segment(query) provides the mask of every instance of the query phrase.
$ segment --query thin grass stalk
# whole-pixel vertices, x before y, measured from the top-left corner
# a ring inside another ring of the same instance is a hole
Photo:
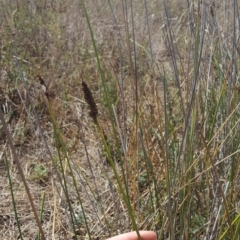
[[[44,208],[45,198],[45,191],[42,195],[42,198],[40,212],[40,221],[42,221],[43,212]],[[38,232],[38,234],[37,239],[40,240],[40,232]]]
[[[214,232],[218,232],[218,235],[222,233],[222,229],[225,227],[222,225],[226,224],[224,222],[220,227],[218,226],[220,221],[219,220],[219,216],[223,211],[222,212],[224,205],[223,207],[223,203],[224,199],[221,201],[221,205],[219,205],[218,213],[217,214],[214,225],[213,226],[211,231]],[[227,182],[224,192],[224,196],[225,198],[227,197],[228,189],[230,185],[230,182]],[[224,213],[222,217],[224,220],[225,218],[226,213]]]
[[[125,27],[125,31],[127,38],[127,54],[129,59],[131,76],[133,80],[132,85],[133,83],[133,94],[135,97],[135,108],[134,117],[133,115],[135,122],[135,147],[136,153],[135,151],[135,156],[133,159],[133,164],[134,168],[133,171],[133,175],[135,179],[132,183],[133,183],[133,192],[134,196],[136,196],[137,186],[136,187],[137,166],[138,146],[138,113],[138,84],[137,77],[136,56],[135,35],[134,26],[133,11],[132,0],[130,0],[130,6],[127,5],[127,1],[125,0],[125,5],[123,1],[123,0],[122,1],[122,6],[123,16],[125,16],[124,21]],[[128,21],[129,23],[128,14],[128,8],[130,8],[131,21],[132,25],[133,46],[133,50],[134,60],[132,58],[132,54],[130,40],[130,33],[129,26]]]
[[[17,59],[15,59],[18,70],[19,70],[21,79],[27,94],[27,97],[30,103],[31,108],[34,114],[34,116],[36,120],[37,126],[38,128],[43,141],[44,141],[45,146],[48,153],[50,157],[52,162],[60,184],[63,190],[64,188],[62,184],[61,177],[58,171],[57,172],[57,167],[55,162],[52,156],[52,154],[49,148],[49,146],[43,133],[42,127],[41,126],[39,117],[37,113],[36,112],[32,98],[28,88],[26,80],[25,80],[23,72],[20,67],[19,60]],[[58,194],[59,197],[60,195],[59,190],[57,186],[55,181],[53,181],[55,188]],[[29,119],[30,119],[31,125],[32,123],[31,118],[25,106],[26,105],[24,105],[26,113],[27,114]],[[40,84],[45,84],[43,80],[39,75]],[[50,168],[50,166],[47,160],[46,163],[49,170]],[[68,211],[66,211],[67,213],[68,218],[69,218]],[[47,106],[47,101],[46,104]]]
[[[144,0],[144,5],[146,17],[147,29],[148,35],[148,39],[150,54],[152,63],[153,65],[154,59],[152,47],[152,44],[150,32],[149,22],[148,11],[147,4],[146,0]]]
[[[231,238],[232,236],[233,238],[233,231],[231,223],[230,213],[229,212],[227,203],[223,190],[222,185],[220,179],[220,177],[217,171],[216,166],[212,158],[209,147],[207,147],[206,140],[204,139],[202,134],[200,134],[201,138],[203,139],[202,141],[205,146],[207,156],[210,161],[212,168],[213,174],[216,179],[217,185],[218,183],[218,188],[223,201],[222,202],[225,208],[226,215],[227,221],[230,227]]]
[[[120,40],[118,46],[119,52],[121,52],[120,42],[121,44],[122,42],[122,45],[125,51],[126,51],[122,35],[121,34],[119,26],[115,15],[113,11],[112,5],[110,0],[108,0],[108,3],[110,7],[111,12],[113,17],[114,23],[118,32],[118,34],[120,38]]]
[[[237,128],[240,121],[240,119],[237,119],[237,120],[226,135],[225,134],[223,141],[222,139],[221,144],[218,145],[218,149],[220,149],[224,148],[224,146],[228,139],[233,135],[234,135],[234,132]],[[232,115],[236,115],[233,113],[237,111],[234,110],[238,110],[236,108],[232,111],[231,116],[235,117]],[[235,173],[235,171],[237,168],[233,169],[232,169]],[[233,149],[233,151],[235,151],[238,149]],[[239,106],[240,104],[238,104],[238,108]],[[232,181],[232,177],[230,180]],[[230,117],[229,120],[231,119]],[[239,136],[238,139],[239,141]],[[238,162],[239,164],[239,161]]]
[[[44,142],[45,146],[52,161],[54,163],[51,152],[44,136],[43,131],[41,126],[39,117],[37,113],[36,112],[32,98],[28,88],[28,86],[19,62],[19,59],[15,58],[15,62],[18,70],[19,71],[21,80],[23,84],[24,88],[26,92],[27,98],[28,99],[30,103],[31,109],[33,112],[34,116],[36,120],[37,126],[39,130],[41,136]],[[20,97],[24,107],[24,109],[28,117],[29,121],[31,124],[34,133],[35,132],[37,131],[34,128],[33,121],[32,123],[31,117],[28,111],[27,112],[27,108],[25,105],[23,100],[22,99],[21,94],[19,94],[19,98]],[[50,167],[47,161],[46,162],[46,163],[49,169]]]
[[[111,2],[108,0],[108,4],[109,4],[116,28],[118,30],[118,34],[120,38],[117,45],[118,47],[120,58],[120,79],[118,82],[119,84],[120,91],[122,102],[121,100],[122,106],[122,115],[124,120],[125,118],[125,102],[124,104],[125,99],[124,86],[123,76],[122,69],[122,61],[123,57],[122,55],[122,51],[121,47],[123,47],[125,52],[127,52],[126,48],[125,47],[123,39],[121,34],[120,29],[118,25],[117,20],[113,11]],[[123,148],[124,153],[126,152],[127,144],[126,123],[127,122],[123,121],[123,143],[124,150]]]
[[[121,1],[122,5],[122,13],[124,17],[124,18],[125,32],[127,37],[126,41],[127,45],[127,55],[129,59],[130,65],[132,66],[131,49],[130,41],[129,28],[128,10],[127,0],[123,0]],[[133,71],[132,73],[133,68],[131,67],[130,66],[130,70],[133,77]]]
[[[190,108],[191,109],[189,106],[189,112],[188,110],[187,115],[186,117],[184,113],[183,116],[183,117],[185,125],[184,131],[182,137],[181,145],[180,146],[179,155],[176,162],[175,163],[175,167],[172,180],[172,185],[173,187],[175,185],[175,181],[177,177],[177,171],[179,167],[180,163],[180,160],[182,152],[184,152],[186,139],[189,122],[191,110],[190,112]],[[178,90],[178,94],[181,88],[180,85],[180,83],[177,83]],[[167,105],[166,106],[164,102],[164,107],[168,106]],[[181,108],[184,109],[184,107]],[[182,113],[184,112],[183,110]],[[166,89],[167,91],[167,88]]]
[[[23,238],[21,228],[19,221],[18,216],[16,205],[14,197],[14,192],[12,186],[11,176],[8,162],[5,150],[4,152],[4,156],[6,168],[8,177],[10,190],[12,199],[12,203],[15,216],[16,223],[18,228],[19,236],[20,239],[23,240]]]
[[[89,202],[91,202],[94,206],[93,200],[90,196],[88,192],[86,187],[86,185],[88,188],[89,190],[98,206],[99,206],[104,218],[105,222],[105,223],[108,227],[108,230],[112,228],[111,227],[105,215],[105,213],[102,205],[101,202],[98,201],[99,196],[98,191],[97,194],[98,196],[96,197],[93,190],[92,189],[86,178],[81,170],[82,169],[77,169],[77,174],[79,177],[79,179],[83,178],[84,182],[83,187],[85,190],[87,197],[88,195]],[[81,141],[84,145],[85,150],[86,154],[88,155],[88,152],[85,140],[81,139],[83,140]],[[111,186],[112,186],[111,180],[109,178],[104,170],[99,166],[102,173],[103,171],[107,177],[108,180]],[[100,223],[100,219],[96,210],[96,214],[99,221]],[[89,157],[87,155],[87,158]],[[90,159],[87,160],[91,161],[90,160]],[[96,164],[98,164],[97,162]]]
[[[140,235],[137,229],[137,224],[136,226],[135,220],[130,203],[129,198],[125,192],[122,186],[122,184],[114,163],[109,147],[106,140],[106,137],[98,121],[97,116],[97,111],[95,102],[93,98],[90,90],[85,82],[83,81],[82,86],[83,84],[83,90],[85,95],[85,99],[88,104],[89,104],[90,110],[90,116],[93,120],[96,126],[99,133],[104,144],[105,150],[107,154],[108,158],[108,160],[114,172],[114,174],[116,178],[124,201],[127,206],[132,222],[134,228],[137,232],[139,238],[141,239]]]
[[[104,94],[105,100],[107,104],[109,113],[110,114],[110,118],[112,125],[116,142],[117,142],[116,131],[114,125],[114,119],[109,99],[108,90],[103,72],[98,55],[98,53],[94,36],[89,18],[88,13],[85,6],[84,0],[81,0],[81,1],[84,11],[87,23],[90,33],[94,50],[97,62],[100,75],[104,89]],[[139,238],[140,239],[142,238],[141,237],[139,233],[133,212],[133,210],[129,201],[129,199],[124,191],[118,174],[113,160],[107,143],[106,142],[105,137],[100,126],[98,122],[96,122],[96,125],[103,141],[107,154],[109,158],[110,164],[113,169],[115,175],[121,192],[124,200],[126,204],[132,221],[133,227],[137,234]]]
[[[69,167],[76,191],[78,195],[78,199],[80,203],[84,218],[87,229],[90,239],[91,239],[90,233],[85,215],[84,209],[83,208],[81,199],[77,189],[77,186],[70,163],[65,144],[63,142],[61,135],[60,130],[57,124],[56,123],[54,113],[50,102],[48,101],[52,118],[52,119],[56,125],[55,124],[56,130],[57,132],[58,130],[57,139],[58,137],[57,144],[59,140],[61,146],[62,146],[65,157],[67,159],[68,167]],[[95,124],[99,124],[97,122],[97,116],[98,112],[94,99],[93,99],[90,91],[87,86],[85,82],[83,81],[83,86],[86,102],[91,106],[90,111],[89,113],[91,118],[93,119]],[[106,218],[104,213],[103,213],[105,221],[108,226],[108,229],[110,229],[110,226]],[[90,160],[89,160],[85,142],[84,143],[85,149],[87,156],[87,158],[90,165]],[[61,163],[61,154],[59,153],[60,165]],[[91,192],[93,193],[90,186],[87,184],[88,185]],[[94,197],[97,203],[97,200],[93,194]],[[84,178],[86,183],[87,183],[86,179]],[[100,206],[102,210],[101,203],[100,205]],[[82,176],[84,177],[83,173]],[[62,172],[63,174],[63,169]],[[93,171],[92,174],[93,176]]]
[[[112,198],[116,207],[115,211],[117,214],[116,220],[117,219],[119,219],[120,213],[121,215],[120,210],[120,199],[114,190],[115,187],[113,183],[110,179],[108,172],[109,171],[105,168],[104,164],[103,167],[104,169],[102,171],[106,177],[107,181],[108,179],[109,187],[110,191],[112,195]],[[119,221],[117,221],[117,229],[119,229]],[[101,155],[99,151],[98,150],[99,157],[101,160]]]
[[[231,139],[232,151],[236,151],[239,147],[240,139],[239,126],[238,128],[239,124],[240,121],[238,112],[233,113],[233,117],[230,130],[232,138]],[[231,167],[229,171],[228,179],[232,184],[232,188],[234,187],[234,183],[233,181],[235,177],[238,172],[239,161],[239,157],[237,156],[233,158],[231,162]],[[234,98],[232,102],[234,107],[235,106],[236,106],[239,99],[238,92],[234,91],[235,99]],[[230,135],[230,133],[226,134],[229,135]],[[225,137],[224,141],[226,139]]]
[[[91,37],[92,43],[94,50],[98,67],[98,68],[104,91],[104,95],[105,101],[107,105],[110,116],[110,118],[112,125],[113,130],[115,131],[114,123],[114,119],[113,114],[111,108],[111,103],[110,103],[108,87],[107,86],[105,77],[103,71],[99,57],[97,48],[94,36],[91,25],[88,13],[86,9],[84,0],[80,0],[80,1],[82,4],[88,27]]]
[[[149,184],[150,182],[149,176],[150,176],[154,179],[152,179],[153,183],[154,195],[153,194],[151,188],[149,187],[151,199],[152,207],[154,210],[153,206],[155,205],[153,202],[153,198],[156,198],[156,205],[155,210],[156,208],[159,214],[159,219],[161,215],[160,208],[161,210],[159,195],[159,187],[157,181],[157,177],[154,170],[154,167],[151,160],[148,155],[146,149],[144,142],[143,137],[142,127],[140,125],[139,134],[139,138],[143,149],[144,157],[146,163],[147,169],[146,167],[147,173]],[[156,229],[160,229],[161,226],[157,226],[157,224],[155,227]],[[161,221],[159,221],[159,224],[161,224]]]
[[[107,137],[101,127],[98,121],[98,111],[97,106],[94,99],[92,95],[92,93],[87,84],[83,81],[82,82],[82,86],[84,94],[84,97],[90,108],[89,115],[93,120],[94,123],[99,131],[101,131],[100,135],[101,137],[103,133],[104,140],[107,144]],[[122,172],[124,183],[126,191],[127,198],[129,199],[127,184],[123,167],[123,165],[122,161],[119,162],[122,164],[120,164]],[[109,160],[110,157],[112,160],[112,156],[108,154],[108,153],[112,154],[111,153],[109,145],[106,146],[109,148],[107,152],[108,160]]]
[[[75,237],[77,237],[76,230],[73,222],[77,222],[73,211],[68,192],[67,187],[67,185],[64,173],[64,169],[62,163],[62,156],[61,156],[59,143],[60,143],[64,156],[67,161],[68,166],[71,174],[70,174],[73,180],[73,184],[75,188],[78,198],[77,198],[81,207],[85,224],[89,238],[92,239],[91,236],[86,217],[82,203],[81,197],[80,196],[75,178],[72,169],[65,144],[62,138],[62,137],[59,126],[58,126],[54,112],[52,108],[51,102],[50,102],[47,98],[49,111],[53,126],[54,130],[56,144],[57,146],[57,150],[59,158],[59,163],[60,163],[63,180],[65,192],[65,195],[67,199],[67,203],[69,207],[70,211],[70,218],[71,216],[73,230],[75,234]]]
[[[92,177],[94,180],[95,190],[97,193],[97,197],[95,197],[95,195],[90,186],[88,183],[87,179],[85,179],[84,175],[80,169],[79,170],[81,174],[85,181],[85,182],[89,188],[89,189],[93,196],[97,204],[100,208],[102,214],[105,222],[108,227],[107,230],[110,237],[110,233],[109,229],[111,229],[111,226],[108,221],[104,212],[103,206],[102,205],[100,201],[97,200],[101,198],[100,197],[96,183],[94,174],[92,168],[91,163],[90,161],[88,152],[86,143],[84,137],[83,139],[83,136],[81,140],[84,145],[84,147],[88,164],[92,175]],[[97,213],[96,211],[96,213],[97,217],[100,223],[100,219]],[[89,196],[89,195],[87,191],[86,190],[86,194]],[[89,197],[89,201],[91,202],[92,201]],[[101,171],[103,172],[102,168]],[[109,178],[108,180],[110,181]],[[85,189],[85,186],[84,187]]]
[[[172,203],[171,205],[172,199],[172,192],[171,175],[171,171],[169,155],[168,138],[168,122],[167,103],[167,89],[166,76],[164,75],[163,83],[164,91],[164,118],[165,124],[164,122],[165,130],[165,139],[164,137],[165,143],[165,151],[166,171],[166,185],[168,196],[167,211],[169,220],[170,228],[170,239],[174,240],[175,238],[175,234],[173,222],[172,207]]]
[[[136,49],[135,32],[134,16],[133,9],[133,5],[132,0],[130,0],[131,19],[132,25],[132,30],[133,44],[133,48],[134,64],[131,64],[132,71],[135,85],[135,111],[136,117],[135,115],[136,121],[136,139],[139,139],[137,138],[138,134],[138,127],[137,129],[138,123],[138,114],[139,116],[138,109],[138,101],[139,103],[138,94],[138,86],[137,69],[137,64],[136,59],[137,61],[136,53]]]
[[[216,125],[217,117],[217,116],[219,112],[219,108],[220,110],[222,100],[224,96],[224,94],[226,90],[226,85],[223,83],[221,87],[221,89],[219,97],[217,101],[217,106],[216,106],[214,114],[212,118],[211,117],[212,121],[211,126],[209,126],[210,128],[208,136],[207,135],[208,141],[213,138],[214,129]],[[225,124],[224,125],[225,127]]]
[[[125,167],[124,166],[122,159],[122,155],[120,151],[118,150],[120,149],[119,147],[118,140],[115,128],[113,128],[115,140],[117,148],[118,153],[118,157],[120,157],[120,164],[124,182],[125,187],[128,200],[129,198],[129,192],[128,183],[129,179],[128,178],[128,174],[125,174],[125,170],[123,169],[126,168],[126,172],[130,172],[129,171],[128,163],[126,161]],[[120,44],[117,45],[120,47],[118,47],[120,54],[121,58],[120,63],[121,64],[120,69],[121,77],[120,75],[121,83],[119,84],[120,86],[121,95],[122,103],[122,107],[123,119],[127,119],[125,118],[126,114],[125,107],[125,100],[124,85],[122,69],[122,53],[121,49]],[[124,146],[124,152],[126,152],[127,148],[127,128],[125,120],[123,122]],[[127,52],[127,56],[131,56],[130,51],[130,46],[129,33],[127,30],[127,49],[126,49],[124,44],[123,44],[125,52]],[[127,7],[126,10],[126,16],[124,13],[124,5],[123,0],[122,1],[122,7],[123,15],[125,16],[124,20],[125,26],[125,30],[127,29],[128,31],[128,19],[126,22],[127,14]],[[131,74],[133,77],[133,69],[134,68],[130,67]],[[132,67],[132,60],[130,57],[129,62],[130,60],[130,64]]]
[[[177,170],[180,162],[180,157],[183,150],[184,148],[185,150],[188,143],[188,141],[185,137],[188,131],[191,112],[194,111],[194,104],[196,88],[197,80],[198,73],[200,64],[200,59],[199,61],[201,55],[203,42],[203,37],[200,46],[198,42],[200,38],[199,33],[200,33],[199,28],[200,24],[199,20],[199,16],[198,19],[197,24],[198,22],[197,29],[198,29],[196,38],[195,43],[195,55],[194,60],[195,58],[194,71],[194,82],[191,95],[191,99],[187,117],[184,116],[185,122],[185,129],[183,134],[183,138],[182,142],[180,146],[180,152],[175,168],[173,180],[173,184],[174,184],[176,177]],[[182,224],[182,229],[181,231],[183,235],[184,233],[188,229],[184,227],[187,223],[182,218],[185,213],[184,209],[182,209],[182,213],[180,217]],[[184,200],[183,202],[185,205],[185,200],[187,192],[189,191],[182,191],[183,196],[179,195]],[[171,39],[171,32],[169,28],[170,33],[169,34],[170,38],[168,39]],[[167,13],[166,7],[164,4],[166,15]],[[188,159],[192,159],[191,154]],[[173,61],[175,59],[172,54]],[[180,90],[180,86],[178,83],[178,87]],[[170,45],[172,41],[169,40]],[[195,127],[191,128],[195,130]],[[194,131],[192,129],[192,135]],[[200,15],[198,12],[198,16]],[[190,142],[192,142],[191,140],[190,138]],[[193,126],[192,123],[191,126]]]
[[[28,197],[32,210],[33,211],[36,222],[41,234],[42,240],[46,240],[39,218],[34,204],[32,196],[28,185],[23,171],[14,146],[12,140],[11,135],[9,131],[4,117],[1,108],[0,111],[0,119],[2,123],[3,127],[4,130],[8,140],[9,145],[13,155],[14,163],[18,164],[17,165],[18,170],[22,180]]]
[[[35,33],[34,32],[33,16],[33,12],[30,6],[31,6],[30,4],[28,8],[29,10],[27,14],[29,16],[30,20],[30,22],[32,34],[31,34],[33,37],[35,45],[35,49],[38,51],[36,51],[37,53],[37,57],[39,65],[40,66],[42,67],[42,58],[41,49],[37,40],[37,37]],[[23,27],[24,29],[24,26]]]
[[[173,39],[171,25],[170,26],[168,11],[166,6],[166,2],[167,1],[163,0],[164,9],[166,17],[167,22],[166,26],[165,30],[166,29],[167,34],[168,48],[170,48],[171,58],[175,75],[175,79],[178,90],[178,94],[180,99],[180,103],[183,117],[184,121],[186,117],[185,113],[185,110],[183,102],[184,102],[183,99],[182,92],[180,84],[179,76],[177,66],[176,57],[173,43]]]
[[[70,211],[70,215],[72,223],[73,230],[76,237],[77,237],[76,231],[75,229],[74,222],[77,222],[71,206],[70,199],[68,193],[64,170],[62,163],[62,158],[60,148],[62,147],[64,153],[65,159],[66,159],[71,172],[71,175],[74,181],[74,186],[78,195],[78,199],[80,203],[82,210],[85,222],[86,227],[90,238],[91,239],[90,233],[83,208],[82,209],[82,204],[77,187],[73,173],[69,161],[68,155],[65,144],[63,141],[59,126],[58,125],[56,121],[56,117],[55,117],[51,102],[49,98],[48,91],[43,79],[39,76],[40,84],[44,86],[45,86],[45,92],[46,102],[54,130],[54,138],[56,143],[59,160],[60,165],[61,167],[61,171],[63,179],[63,185],[61,179],[60,182],[63,190],[67,199],[67,201]]]
[[[54,132],[54,139],[56,144],[56,148],[58,156],[58,161],[60,164],[60,170],[62,178],[62,182],[64,187],[64,191],[66,198],[67,204],[69,208],[70,215],[72,228],[73,231],[75,236],[77,236],[76,231],[76,229],[74,223],[75,218],[72,207],[68,191],[67,183],[64,171],[63,162],[61,154],[61,149],[60,151],[61,145],[60,134],[57,130],[57,125],[56,127],[55,122],[53,122],[56,119],[53,120],[52,118],[52,121]]]
[[[125,0],[125,4],[124,4],[123,0],[122,1],[122,5],[123,15],[125,16],[124,20],[126,36],[127,36],[127,54],[129,58],[130,68],[131,75],[133,79],[134,92],[135,98],[135,120],[137,124],[138,116],[138,86],[137,75],[136,56],[136,52],[135,37],[134,24],[133,11],[132,0],[130,0],[130,10],[132,27],[133,43],[133,49],[134,59],[134,63],[133,63],[131,51],[130,37],[129,30],[129,26],[128,21],[129,23],[128,14],[128,8],[127,1]],[[136,138],[137,140],[138,131],[136,128]]]
[[[237,237],[238,234],[239,236],[240,224],[240,212],[233,221],[231,225],[232,225],[236,224],[237,226],[235,232],[234,238],[233,238],[234,240],[237,239],[235,240],[239,239],[235,237]],[[223,240],[226,239],[226,235],[227,235],[230,229],[229,225],[228,227],[225,231],[219,238],[219,240]]]
[[[119,83],[120,87],[120,91],[122,102],[121,106],[122,108],[122,116],[124,120],[123,123],[123,140],[125,152],[127,149],[127,126],[125,118],[126,120],[126,109],[125,100],[124,85],[123,76],[122,61],[123,57],[122,56],[122,52],[120,47],[119,46],[120,50],[120,85]]]
[[[236,76],[236,66],[237,62],[236,61],[237,57],[237,52],[235,48],[237,41],[236,31],[237,27],[236,24],[237,18],[239,21],[239,16],[236,15],[237,10],[238,6],[236,0],[233,0],[233,9],[232,19],[233,25],[232,38],[231,36],[232,42],[232,50],[231,57],[232,61],[231,68],[231,72],[229,85],[230,89],[229,94],[230,92],[229,98],[230,100],[233,90],[233,86]],[[229,103],[229,108],[230,106],[230,101]]]
[[[186,164],[184,161],[183,169],[188,169],[188,167],[192,165],[193,157],[192,159],[193,141],[193,136],[195,131],[196,115],[195,96],[196,96],[197,86],[198,75],[200,64],[200,58],[202,51],[203,40],[200,39],[200,6],[198,6],[197,29],[195,41],[194,67],[194,79],[189,107],[188,113],[185,119],[185,128],[182,142],[180,148],[180,152],[179,157],[177,161],[177,166],[179,166],[180,156],[184,147],[187,151],[183,155],[187,160]],[[184,236],[188,238],[190,233],[188,232],[190,221],[190,215],[185,216],[191,211],[187,211],[186,207],[190,204],[191,200],[191,196],[188,195],[191,190],[188,185],[188,187],[179,192],[178,196],[178,200],[183,201],[180,210],[180,235]],[[184,175],[187,182],[190,176],[191,180],[193,174],[189,174],[185,175],[180,173],[180,175]],[[190,131],[189,135],[185,135],[189,131]],[[175,174],[177,169],[175,168]],[[174,177],[174,183],[175,181],[175,175]],[[187,137],[185,140],[185,136]],[[190,150],[189,147],[187,147],[190,146]],[[188,201],[189,198],[189,203]],[[176,222],[176,217],[175,220]]]
[[[236,221],[236,228],[235,233],[233,239],[235,240],[239,239],[240,235],[240,214],[238,214],[238,215],[233,221],[232,226]]]
[[[97,127],[105,147],[106,153],[107,151],[108,159],[113,170],[121,193],[124,201],[127,206],[128,212],[132,221],[133,227],[133,228],[137,233],[139,239],[141,239],[137,225],[135,219],[132,208],[130,203],[130,199],[128,198],[126,193],[123,188],[123,186],[121,182],[120,178],[111,155],[110,150],[107,143],[105,139],[105,137],[101,128],[98,122],[97,123]]]
[[[165,125],[165,119],[163,120],[162,116],[163,114],[161,109],[160,108],[160,104],[161,102],[161,107],[163,107],[161,101],[157,93],[156,95],[156,99],[157,109],[159,121],[159,127],[158,132],[154,130],[152,131],[154,132],[156,137],[157,137],[158,141],[163,143],[163,146],[158,146],[160,147],[160,151],[162,151],[163,158],[165,163],[167,162],[166,156],[167,156],[165,151],[166,149],[166,145],[165,147],[166,140],[164,136],[163,137],[163,133],[164,131],[166,126]],[[157,83],[160,84],[165,84],[163,83]],[[166,164],[165,167],[164,165],[165,169],[166,169]],[[165,115],[165,112],[164,113]],[[160,159],[159,160],[160,162]]]
[[[194,177],[193,155],[194,145],[194,139],[196,122],[197,114],[197,104],[195,103],[192,110],[192,115],[191,120],[188,146],[187,151],[186,158],[184,162],[182,175],[184,179],[184,184]],[[181,210],[180,219],[181,225],[180,234],[182,234],[182,238],[186,238],[189,239],[189,231],[191,220],[191,204],[193,196],[193,195],[188,194],[193,191],[192,188],[192,184],[187,185],[186,183],[186,187],[183,188],[181,198],[183,201],[181,204]],[[188,171],[184,174],[185,170],[188,169]]]
[[[204,110],[204,119],[206,119],[208,114],[207,107],[209,102],[210,82],[211,79],[210,78],[211,69],[213,60],[213,50],[211,49],[209,62],[208,67],[207,81],[205,91],[205,97],[206,101],[205,99]],[[204,122],[203,130],[204,132],[204,137],[206,137],[207,126],[207,122],[205,120]],[[212,37],[212,40],[211,45],[213,45],[214,40]]]
[[[114,105],[112,105],[113,113],[114,113],[115,121],[117,125],[117,128],[119,136],[121,143],[122,148],[124,156],[126,156],[126,150],[123,138],[121,133],[119,121],[118,122],[116,111]]]
[[[59,182],[63,190],[64,190],[64,188],[62,184],[61,177],[58,171],[57,172],[57,167],[55,162],[52,156],[52,154],[50,150],[42,129],[40,122],[40,120],[38,115],[36,112],[33,101],[28,88],[23,72],[20,67],[19,60],[17,59],[15,59],[18,70],[19,70],[21,79],[27,94],[27,97],[30,103],[30,105],[35,117],[38,129],[43,140],[48,153],[50,157],[57,175]],[[53,182],[56,190],[57,190],[58,196],[60,196],[59,190],[57,186],[55,181]],[[28,112],[24,104],[24,108],[30,120],[30,121],[32,125],[32,122]],[[38,76],[41,84],[45,84],[43,80],[40,76]],[[50,166],[48,162],[46,160],[46,163],[48,167],[49,170],[50,168]],[[69,215],[67,210],[66,212],[69,220]],[[46,103],[47,105],[47,102]]]
[[[84,12],[85,14],[88,27],[90,33],[93,46],[97,62],[98,68],[100,75],[101,80],[104,90],[104,95],[105,101],[107,105],[109,114],[114,136],[116,146],[118,146],[118,142],[117,133],[114,122],[114,115],[111,108],[111,105],[109,97],[109,91],[107,86],[105,77],[102,69],[100,60],[98,54],[97,48],[94,36],[91,25],[87,10],[86,9],[85,5],[84,0],[80,0],[83,6]],[[121,160],[121,165],[124,182],[126,191],[127,191],[127,196],[129,200],[128,190],[127,183],[126,185],[126,180],[123,169],[122,161]],[[98,128],[100,127],[99,123],[98,125],[97,123]],[[121,156],[120,154],[119,156]]]
[[[230,117],[232,117],[232,115],[234,120],[234,115],[236,114],[232,114],[236,111],[236,108],[235,108],[230,115],[225,121],[222,125],[221,128],[223,128],[224,127],[226,122],[230,120]],[[230,131],[225,138],[225,139],[222,140],[220,146],[219,144],[218,149],[221,149],[224,144],[224,143],[230,134],[232,132]],[[225,206],[230,206],[230,202],[229,201],[232,201],[230,200],[232,195],[232,193],[231,195],[232,190],[229,195],[228,193],[228,200],[229,198],[228,203],[225,204]],[[237,121],[232,128],[232,130],[235,129],[236,125],[237,127]],[[228,219],[230,217],[227,213],[226,215]],[[234,182],[232,185],[232,189],[234,186]],[[213,140],[215,137],[212,137]],[[221,230],[218,232],[221,233]],[[224,211],[228,211],[227,209]],[[228,222],[230,221],[229,219]],[[216,136],[216,134],[214,135]],[[221,227],[223,227],[222,225]],[[216,111],[217,113],[217,110]],[[213,124],[214,126],[214,123]],[[211,138],[211,135],[210,136]]]
[[[113,112],[114,116],[120,138],[124,156],[126,156],[127,146],[127,128],[125,118],[126,120],[125,100],[124,85],[122,75],[122,67],[121,70],[121,79],[120,88],[122,103],[122,116],[124,120],[123,123],[123,138],[120,130],[120,126],[118,122],[116,113],[113,105],[112,104]],[[129,180],[129,165],[128,161],[122,161],[122,158],[120,161],[120,165],[126,191],[127,196],[129,199],[129,190],[128,186]],[[121,159],[122,153],[120,152],[120,148],[117,148],[118,155]],[[127,174],[124,173],[126,172]]]
[[[237,111],[237,110],[240,106],[240,101],[237,106],[232,110],[232,112],[226,119],[222,124],[214,135],[208,142],[207,146],[210,146],[211,144],[217,136],[217,135],[221,133],[222,130],[223,132],[225,124],[229,121],[230,121],[231,118],[235,111]]]
[[[138,88],[137,68],[136,57],[136,49],[135,36],[134,25],[135,27],[134,20],[133,5],[132,0],[130,0],[130,6],[131,18],[132,28],[133,48],[133,56],[134,54],[133,64],[130,64],[132,75],[134,81],[135,99],[135,138],[136,144],[135,148],[136,152],[136,158],[133,159],[134,169],[134,173],[135,181],[133,181],[133,191],[135,196],[137,196],[138,195],[134,193],[137,193],[137,184],[136,186],[137,181],[136,181],[138,173],[138,159],[139,147],[138,139],[139,119],[139,110],[138,103],[139,105]],[[135,200],[137,199],[136,197]]]

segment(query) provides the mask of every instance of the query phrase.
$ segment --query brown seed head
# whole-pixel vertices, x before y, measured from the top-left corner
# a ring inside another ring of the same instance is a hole
[[[94,99],[92,95],[92,93],[85,81],[82,81],[82,87],[84,94],[85,101],[86,101],[89,106],[90,110],[89,112],[89,116],[92,118],[95,123],[97,123],[97,119],[98,111],[97,106]]]

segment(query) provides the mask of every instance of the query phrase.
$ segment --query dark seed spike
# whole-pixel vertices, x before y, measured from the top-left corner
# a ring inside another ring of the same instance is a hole
[[[86,101],[89,106],[90,110],[89,112],[89,116],[92,118],[95,123],[97,123],[97,119],[98,111],[97,106],[94,99],[92,95],[92,93],[85,81],[82,81],[82,87],[84,94],[85,101]]]

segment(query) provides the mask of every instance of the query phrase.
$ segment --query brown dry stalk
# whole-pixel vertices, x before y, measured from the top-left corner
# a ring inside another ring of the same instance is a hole
[[[94,123],[97,124],[97,121],[98,111],[96,103],[92,95],[92,93],[85,81],[82,80],[82,87],[84,94],[85,101],[86,101],[89,106],[90,110],[89,112],[89,116],[93,119]]]
[[[3,114],[1,110],[0,111],[0,119],[2,123],[3,127],[4,130],[7,137],[10,148],[12,152],[13,158],[13,163],[16,163],[18,171],[21,177],[23,183],[29,200],[36,222],[41,234],[41,238],[42,240],[46,240],[42,226],[40,221],[39,218],[36,208],[34,204],[34,201],[30,191],[30,189],[27,182],[23,171],[21,165],[20,161],[17,155],[16,150],[13,144],[12,138],[6,122]]]

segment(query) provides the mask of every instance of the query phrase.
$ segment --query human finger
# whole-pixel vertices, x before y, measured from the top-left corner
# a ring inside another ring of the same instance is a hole
[[[136,232],[134,231],[135,232],[131,232],[123,234],[107,239],[108,240],[138,240],[138,237]],[[142,239],[143,240],[156,240],[156,234],[154,232],[150,231],[141,231],[139,232]]]

